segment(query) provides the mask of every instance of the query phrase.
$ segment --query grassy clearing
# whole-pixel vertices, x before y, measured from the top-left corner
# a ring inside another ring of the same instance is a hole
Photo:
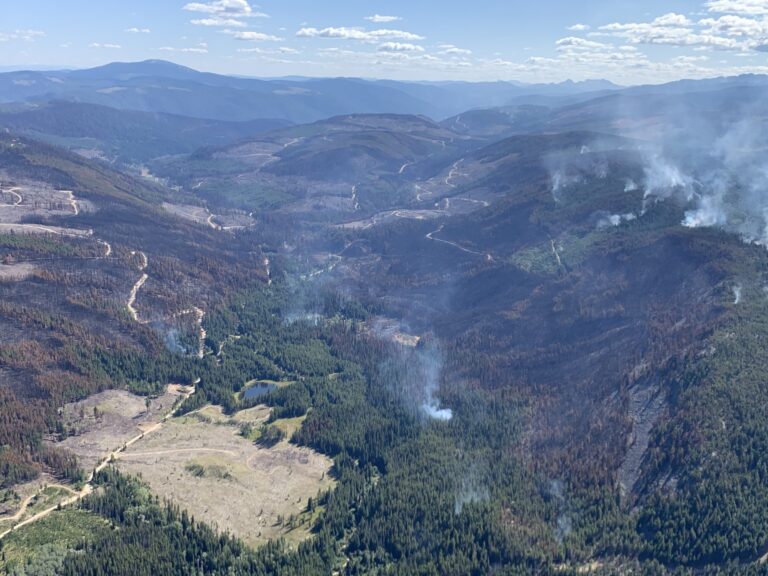
[[[107,521],[89,512],[74,508],[69,508],[53,514],[38,522],[26,526],[11,534],[4,540],[0,554],[0,576],[20,573],[29,574],[54,574],[68,552],[83,543],[88,541],[100,530],[108,525]]]
[[[25,513],[19,521],[22,521],[34,515],[55,505],[60,501],[65,499],[73,495],[70,491],[55,487],[46,487],[36,496],[27,508]]]
[[[281,536],[293,544],[309,537],[313,522],[321,511],[307,505],[320,493],[332,488],[335,483],[330,474],[332,460],[309,449],[292,446],[287,439],[302,425],[303,418],[278,420],[270,425],[284,432],[284,438],[270,447],[258,445],[255,441],[270,414],[268,407],[260,406],[227,417],[219,407],[208,406],[198,411],[172,420],[163,428],[127,450],[116,463],[124,473],[140,474],[154,493],[175,503],[187,510],[196,518],[231,532],[253,546]],[[243,437],[240,430],[245,426],[251,427],[251,435]]]

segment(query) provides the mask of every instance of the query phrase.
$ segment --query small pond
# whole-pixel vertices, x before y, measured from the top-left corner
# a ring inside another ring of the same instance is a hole
[[[277,387],[276,385],[268,383],[259,383],[254,384],[243,390],[242,394],[243,400],[249,400],[260,397],[276,389]]]

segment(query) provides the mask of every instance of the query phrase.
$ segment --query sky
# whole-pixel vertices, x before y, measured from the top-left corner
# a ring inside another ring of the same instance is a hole
[[[748,73],[768,73],[768,0],[473,0],[262,0],[259,4],[245,0],[201,0],[197,2],[170,0],[0,0],[0,69],[85,68],[116,61],[163,59],[210,72],[262,77],[293,76],[350,76],[407,80],[439,80],[551,82],[604,78],[625,85]]]

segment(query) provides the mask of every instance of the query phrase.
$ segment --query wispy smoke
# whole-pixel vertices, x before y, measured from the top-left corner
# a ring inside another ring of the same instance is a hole
[[[727,218],[723,192],[718,185],[713,186],[708,195],[701,196],[698,201],[698,205],[695,209],[687,211],[682,225],[691,228],[708,227],[717,226],[721,227],[727,225]]]
[[[442,353],[436,344],[432,343],[428,344],[417,349],[416,354],[418,365],[423,381],[425,399],[421,406],[424,413],[430,418],[445,421],[449,420],[453,417],[452,410],[445,408],[440,408],[436,395],[439,389],[440,380],[443,364],[443,360]]]
[[[734,301],[732,302],[736,305],[740,304],[742,300],[742,294],[743,290],[741,285],[737,285],[733,287],[733,289]]]
[[[696,97],[691,97],[690,107],[674,108],[674,117],[668,120],[672,127],[665,132],[670,136],[655,143],[653,153],[644,152],[644,198],[643,215],[653,203],[672,200],[686,209],[682,224],[688,228],[715,227],[740,235],[746,242],[768,246],[768,157],[764,154],[768,143],[764,127],[765,105],[763,97],[746,96],[734,91],[716,101],[723,109],[713,114],[711,102],[696,109]]]
[[[657,153],[651,155],[647,158],[644,170],[645,174],[645,187],[642,213],[644,214],[653,203],[673,198],[680,199],[686,202],[691,201],[694,196],[694,180],[668,159]]]
[[[164,337],[164,341],[167,349],[171,352],[177,354],[186,354],[187,352],[186,348],[181,344],[180,338],[180,334],[178,329],[170,329],[165,333]]]
[[[638,219],[635,213],[626,213],[624,214],[611,214],[601,215],[597,222],[596,227],[600,229],[611,227],[615,227],[625,222],[629,222]]]
[[[454,509],[455,514],[460,515],[465,505],[478,503],[488,501],[490,497],[489,491],[482,480],[476,466],[472,466],[468,471],[462,480],[460,489],[458,491],[455,498]]]
[[[425,418],[444,421],[450,420],[453,415],[452,410],[440,406],[438,395],[443,368],[443,358],[441,350],[434,340],[428,338],[422,341],[416,347],[400,346],[380,367],[380,374],[383,382],[389,383],[395,388],[395,392],[407,407],[411,408]]]
[[[565,538],[572,532],[572,520],[570,512],[567,509],[567,503],[565,495],[565,490],[563,482],[555,479],[556,480],[550,480],[548,488],[549,496],[554,499],[559,509],[555,530],[555,537],[559,544],[563,543]]]
[[[583,179],[580,175],[569,174],[563,170],[557,170],[551,174],[551,192],[554,200],[558,203],[563,202],[563,191],[568,188],[577,185],[581,183]]]
[[[631,192],[635,191],[639,189],[639,187],[635,181],[631,179],[627,179],[624,190],[624,192]]]
[[[609,176],[610,166],[604,150],[612,148],[601,141],[595,141],[592,147],[583,145],[577,153],[573,150],[553,153],[546,158],[545,164],[549,172],[551,185],[551,192],[554,200],[559,203],[565,200],[565,193],[567,189],[578,185],[593,178],[604,179]]]

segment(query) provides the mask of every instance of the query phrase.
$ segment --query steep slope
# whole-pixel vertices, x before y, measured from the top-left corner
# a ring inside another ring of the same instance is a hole
[[[20,133],[43,139],[78,150],[85,154],[99,155],[126,163],[145,162],[159,156],[190,153],[205,146],[223,146],[257,134],[284,127],[290,123],[279,120],[255,120],[243,122],[229,122],[205,120],[174,115],[120,110],[98,105],[54,101],[37,106],[27,107],[11,112],[0,113],[0,127],[5,127],[16,133]]]
[[[70,456],[43,443],[43,435],[61,431],[56,429],[56,410],[67,402],[106,388],[130,386],[149,391],[173,378],[191,382],[190,362],[205,345],[200,323],[212,299],[258,277],[264,261],[247,232],[237,237],[179,219],[161,208],[161,202],[175,199],[173,191],[137,180],[63,150],[4,133],[0,137],[0,253],[2,281],[0,392],[3,396],[0,420],[2,486],[6,487],[46,469],[74,479],[80,474]],[[169,334],[174,334],[187,354],[173,358],[165,344]]]

